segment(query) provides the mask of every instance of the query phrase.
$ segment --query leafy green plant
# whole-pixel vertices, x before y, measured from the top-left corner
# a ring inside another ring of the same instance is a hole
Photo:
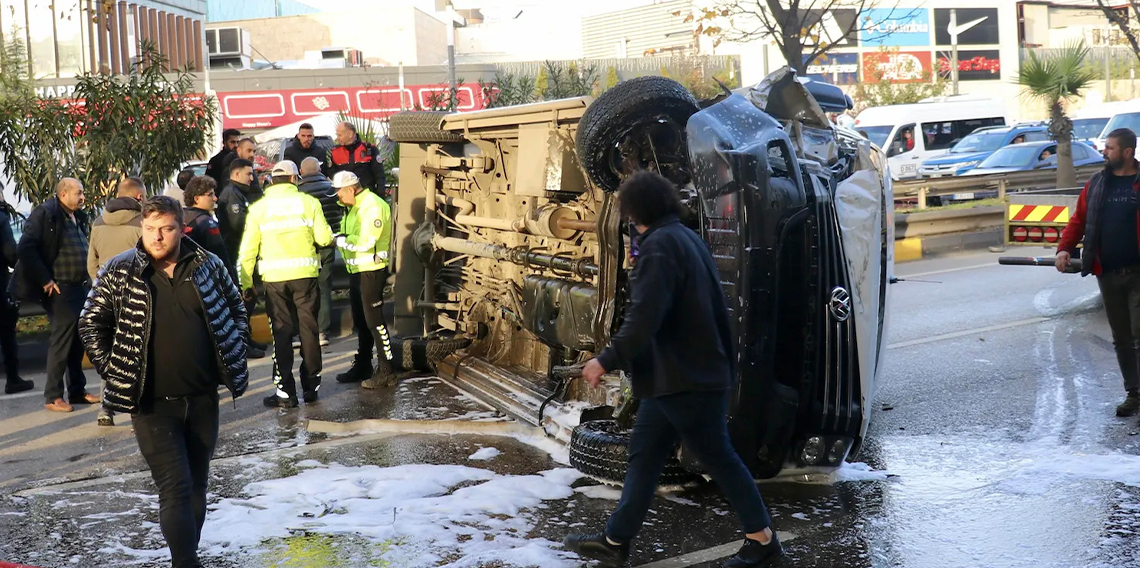
[[[33,85],[26,71],[26,52],[16,39],[8,43],[0,54],[0,65],[4,70],[4,80],[0,82],[0,154],[4,173],[14,184],[17,195],[37,205],[53,195],[56,182],[63,176],[78,177],[88,190],[90,206],[97,207],[111,194],[119,179],[138,175],[151,189],[161,188],[185,161],[203,155],[217,107],[214,99],[197,96],[189,70],[172,70],[151,41],[143,41],[140,58],[124,77],[86,73],[77,79],[75,101],[40,100],[28,95]]]
[[[1049,131],[1057,145],[1057,187],[1066,188],[1076,186],[1076,179],[1072,156],[1072,122],[1065,112],[1065,105],[1072,100],[1080,98],[1098,76],[1084,64],[1090,49],[1082,42],[1069,44],[1042,57],[1031,51],[1019,70],[1017,82],[1023,89],[1022,96],[1045,103],[1050,113]]]

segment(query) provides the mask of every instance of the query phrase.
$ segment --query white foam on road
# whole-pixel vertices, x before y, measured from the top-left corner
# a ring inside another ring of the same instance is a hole
[[[202,534],[202,552],[209,557],[264,553],[266,544],[300,531],[333,535],[351,535],[387,545],[383,558],[393,566],[432,567],[446,563],[449,568],[475,567],[493,560],[509,566],[577,567],[581,564],[559,549],[560,544],[543,539],[527,539],[535,524],[531,511],[542,507],[544,501],[566,499],[574,494],[571,484],[582,475],[573,469],[556,469],[533,475],[499,475],[488,470],[454,465],[406,465],[390,467],[364,466],[357,467],[335,466],[309,469],[291,477],[247,484],[243,490],[246,499],[224,499],[210,509]]]
[[[469,460],[489,460],[499,456],[501,452],[497,449],[493,447],[485,447],[478,450],[469,456],[468,457]]]

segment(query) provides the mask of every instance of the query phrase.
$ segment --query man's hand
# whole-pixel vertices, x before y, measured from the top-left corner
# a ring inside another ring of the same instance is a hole
[[[248,303],[256,302],[257,294],[254,288],[248,288],[243,291],[242,296],[243,300]]]
[[[47,296],[58,295],[61,293],[60,289],[56,283],[52,280],[43,287],[43,291]]]
[[[1068,267],[1070,263],[1071,257],[1070,253],[1066,251],[1059,251],[1056,256],[1055,263],[1056,267],[1059,272],[1065,272]]]
[[[592,388],[596,388],[600,382],[601,378],[606,372],[606,370],[596,358],[587,361],[582,371],[582,376]]]

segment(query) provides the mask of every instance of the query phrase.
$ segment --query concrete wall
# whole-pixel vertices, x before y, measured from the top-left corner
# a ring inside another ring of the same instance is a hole
[[[555,4],[545,8],[529,7],[516,19],[495,21],[458,28],[456,41],[457,63],[480,63],[528,60],[570,60],[582,58],[582,22],[580,18],[566,17],[564,5]]]

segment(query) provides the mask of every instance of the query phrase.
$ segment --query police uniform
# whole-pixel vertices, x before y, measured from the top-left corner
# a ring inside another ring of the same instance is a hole
[[[377,388],[394,384],[395,376],[390,363],[393,357],[391,341],[384,318],[383,295],[388,275],[388,252],[391,239],[391,212],[389,204],[374,193],[363,189],[355,193],[355,200],[341,221],[341,235],[337,239],[337,245],[345,261],[350,280],[350,298],[353,310],[354,327],[358,337],[358,350],[354,364],[355,375],[352,370],[337,379],[343,382],[362,379],[367,376],[374,347],[378,352],[378,365],[374,374],[361,385],[366,388]],[[342,172],[335,175],[332,183],[335,189],[360,185],[359,179],[352,172]]]
[[[238,275],[242,291],[253,287],[252,275],[255,265],[264,283],[267,311],[274,339],[274,382],[278,391],[264,400],[267,406],[297,406],[297,394],[292,372],[293,355],[291,338],[296,334],[300,337],[302,362],[300,376],[304,399],[307,403],[316,401],[321,379],[322,362],[318,324],[319,298],[318,277],[321,261],[317,249],[332,243],[332,231],[325,219],[320,202],[315,198],[302,192],[292,183],[277,183],[267,188],[264,197],[250,206],[239,254]],[[298,176],[297,166],[288,160],[275,165],[272,176]]]

